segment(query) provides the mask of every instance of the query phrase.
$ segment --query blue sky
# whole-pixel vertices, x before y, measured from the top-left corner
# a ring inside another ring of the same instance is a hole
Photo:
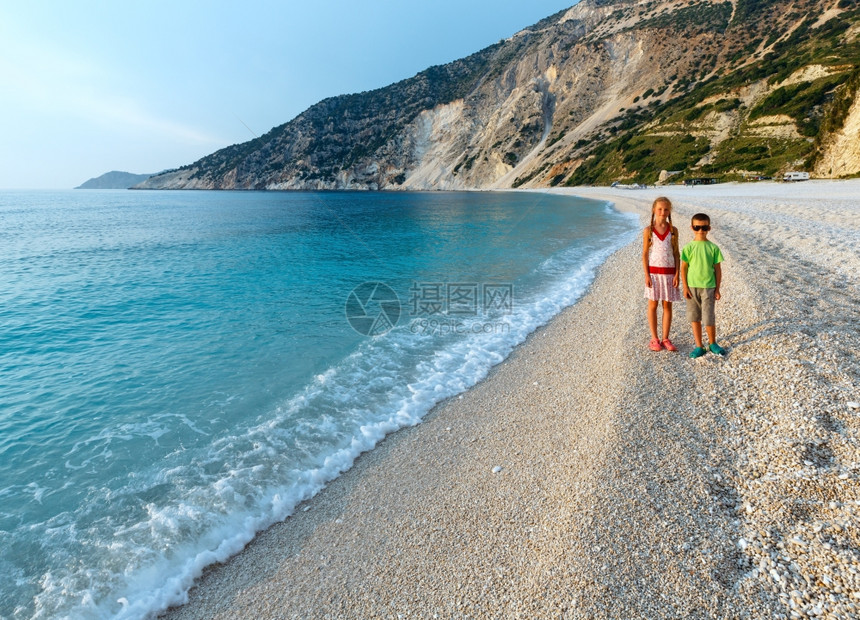
[[[150,0],[146,2],[0,0],[0,188],[70,188],[110,170],[150,173],[186,164],[225,146],[247,140],[289,120],[324,97],[375,89],[411,76],[426,68],[466,56],[576,3],[572,0],[435,0],[431,3],[384,0],[249,1],[244,3]]]

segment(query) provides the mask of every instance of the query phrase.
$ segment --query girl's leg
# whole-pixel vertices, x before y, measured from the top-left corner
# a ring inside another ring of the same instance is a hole
[[[659,340],[657,333],[657,315],[658,301],[654,300],[648,300],[648,305],[647,316],[652,338]]]
[[[668,301],[663,301],[663,316],[662,320],[663,336],[663,340],[669,339],[669,335],[671,326],[672,318],[672,302]]]

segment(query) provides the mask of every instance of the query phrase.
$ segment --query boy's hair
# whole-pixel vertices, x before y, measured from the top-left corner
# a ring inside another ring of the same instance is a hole
[[[709,226],[710,222],[710,217],[706,214],[702,213],[698,213],[694,215],[693,215],[691,219],[691,222],[698,221],[707,223]]]

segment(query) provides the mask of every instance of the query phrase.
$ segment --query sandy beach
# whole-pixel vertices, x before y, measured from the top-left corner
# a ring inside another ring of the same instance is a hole
[[[718,339],[729,355],[688,359],[694,342],[681,304],[676,304],[672,337],[680,352],[650,352],[643,294],[640,238],[609,257],[584,297],[531,336],[475,388],[436,407],[420,425],[394,433],[288,519],[260,534],[240,555],[205,572],[191,592],[188,603],[165,614],[169,619],[368,618],[860,618],[860,185],[860,181],[813,181],[796,184],[767,183],[635,190],[581,187],[560,192],[610,200],[620,209],[637,212],[645,226],[655,196],[670,196],[682,244],[690,240],[689,215],[702,210],[712,217],[711,238],[724,252],[722,299],[717,306]]]

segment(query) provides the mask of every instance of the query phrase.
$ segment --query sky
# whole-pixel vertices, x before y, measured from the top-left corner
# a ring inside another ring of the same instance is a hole
[[[0,0],[0,189],[69,189],[113,169],[146,174],[187,164],[228,145],[244,142],[290,120],[325,97],[376,89],[409,77],[429,67],[467,56],[573,4],[576,0],[436,0],[429,2],[394,0],[297,0],[236,2],[184,0],[135,2],[95,1]]]

